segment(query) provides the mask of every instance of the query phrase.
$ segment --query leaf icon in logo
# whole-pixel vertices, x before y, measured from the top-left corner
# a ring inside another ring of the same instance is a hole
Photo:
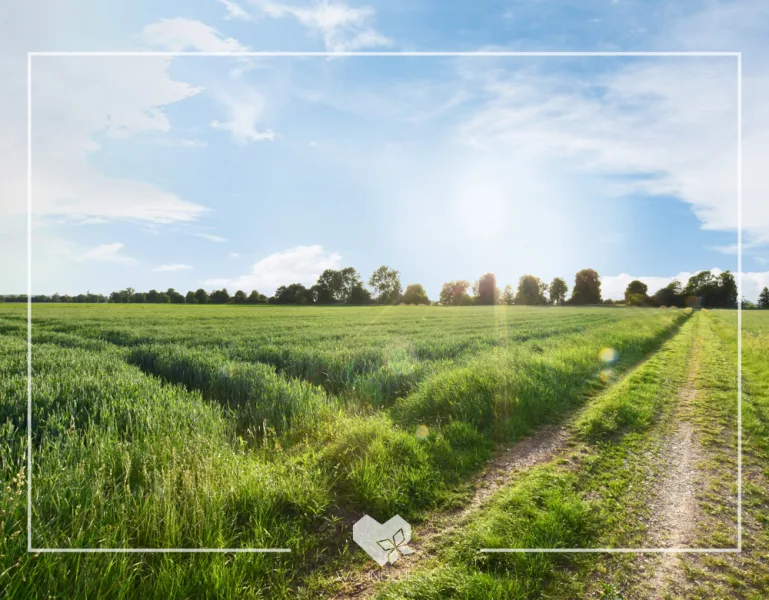
[[[414,552],[408,545],[411,539],[411,526],[403,519],[397,515],[382,525],[365,514],[353,527],[353,538],[381,567],[388,563],[393,564],[403,555],[408,555]]]

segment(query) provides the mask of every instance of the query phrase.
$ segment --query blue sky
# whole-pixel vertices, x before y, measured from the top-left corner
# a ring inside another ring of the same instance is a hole
[[[590,266],[601,273],[607,295],[617,297],[629,279],[641,276],[653,288],[701,269],[736,269],[736,58],[673,58],[399,57],[322,58],[88,57],[35,58],[33,66],[33,293],[108,292],[118,288],[255,289],[270,295],[276,286],[297,281],[310,285],[324,267],[355,266],[365,279],[382,263],[400,270],[404,285],[420,281],[434,298],[444,281],[495,272],[502,286],[529,272],[548,280]],[[0,276],[0,294],[26,290],[25,238],[26,54],[27,50],[293,51],[660,50],[740,50],[744,52],[744,177],[745,295],[751,299],[769,280],[769,185],[757,157],[769,137],[763,100],[769,77],[759,59],[767,54],[760,27],[769,15],[763,3],[602,1],[572,2],[381,2],[211,0],[190,2],[133,3],[107,10],[103,3],[83,2],[74,10],[39,1],[7,17],[14,32],[1,43],[7,92],[15,101],[0,119],[0,134],[12,143],[1,149],[1,250],[11,257]]]

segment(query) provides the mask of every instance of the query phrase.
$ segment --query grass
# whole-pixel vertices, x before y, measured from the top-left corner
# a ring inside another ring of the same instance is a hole
[[[302,380],[284,378],[276,374],[274,367],[260,363],[234,362],[217,352],[190,348],[175,344],[161,345],[144,345],[133,347],[128,355],[128,360],[146,372],[156,375],[169,382],[182,384],[189,389],[201,391],[205,397],[221,403],[230,410],[237,425],[238,434],[256,442],[270,431],[279,435],[291,430],[296,435],[301,436],[319,422],[335,417],[334,405],[325,392]]]
[[[766,458],[769,446],[769,312],[743,311],[743,394],[742,398],[743,468],[743,491],[742,552],[738,555],[686,558],[688,598],[726,597],[753,600],[769,596],[769,566],[765,558],[769,553],[769,522],[766,517],[769,506],[769,475]],[[737,321],[735,313],[711,313],[709,334],[711,351],[702,374],[702,387],[708,390],[698,407],[697,413],[704,432],[705,441],[713,458],[707,467],[712,477],[707,491],[707,510],[698,532],[699,542],[704,545],[736,545],[736,464]]]
[[[591,395],[612,384],[597,353],[604,347],[616,348],[621,358],[610,367],[619,375],[673,334],[688,315],[683,311],[581,309],[471,308],[308,309],[253,307],[35,306],[33,321],[33,529],[35,546],[88,547],[289,547],[289,555],[31,555],[26,553],[26,347],[25,314],[16,307],[0,307],[0,481],[5,492],[0,498],[5,537],[0,542],[0,593],[13,599],[42,596],[293,598],[310,572],[334,560],[347,564],[361,556],[349,546],[349,524],[364,512],[382,520],[398,513],[416,523],[432,511],[466,496],[469,479],[484,464],[497,444],[505,444],[578,407]],[[570,543],[594,530],[591,503],[580,496],[580,478],[560,471],[544,471],[519,490],[509,490],[508,506],[523,510],[521,520],[500,522],[498,533],[515,532],[534,521],[537,540]],[[488,563],[477,576],[479,585],[502,585],[494,579],[505,569]],[[520,589],[527,590],[558,562],[532,570]],[[478,542],[494,521],[472,533]],[[463,558],[467,573],[479,567]]]
[[[433,559],[402,581],[383,586],[376,598],[445,599],[486,598],[573,598],[601,594],[605,597],[621,597],[617,587],[626,583],[620,574],[606,580],[607,569],[600,555],[576,555],[501,553],[481,554],[479,548],[554,548],[635,547],[643,545],[649,511],[647,483],[656,475],[650,467],[649,456],[659,451],[660,441],[668,425],[664,417],[670,414],[677,402],[679,389],[685,382],[693,342],[701,329],[701,314],[685,324],[680,334],[663,345],[651,358],[591,401],[570,426],[576,442],[567,458],[532,468],[492,496],[488,504],[459,528],[442,539]],[[644,418],[627,421],[616,419],[638,401]],[[627,556],[617,561],[629,568]]]

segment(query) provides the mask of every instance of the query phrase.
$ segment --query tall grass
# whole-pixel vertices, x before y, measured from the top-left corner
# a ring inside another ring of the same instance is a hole
[[[287,379],[275,373],[274,367],[259,363],[255,364],[229,361],[217,353],[185,348],[177,345],[143,345],[131,349],[128,359],[145,371],[157,375],[170,382],[184,384],[188,389],[199,390],[207,397],[220,402],[231,410],[238,424],[239,433],[256,440],[271,430],[281,435],[291,428],[298,433],[310,431],[322,421],[334,417],[335,405],[325,392],[303,381]]]
[[[492,435],[497,440],[515,439],[577,402],[589,392],[606,383],[622,370],[658,346],[691,313],[682,311],[664,324],[653,321],[631,322],[609,328],[599,328],[578,336],[565,336],[537,346],[536,353],[527,345],[512,346],[483,353],[464,366],[438,373],[413,393],[396,404],[395,415],[402,422],[409,424],[435,424],[449,422],[455,419],[468,422]],[[607,347],[613,349],[619,359],[610,365],[603,363],[599,355],[600,350]]]
[[[245,557],[191,557],[179,559],[190,568],[203,568],[173,582],[171,574],[179,575],[178,561],[172,557],[150,557],[140,568],[131,556],[88,557],[26,554],[26,483],[24,429],[26,406],[26,347],[21,341],[2,339],[2,377],[0,381],[0,461],[4,493],[0,497],[5,535],[0,545],[4,568],[0,573],[0,588],[6,597],[26,598],[56,594],[133,597],[169,594],[195,597],[215,582],[223,597],[261,596],[280,597],[290,595],[299,561],[318,552],[328,540],[324,515],[332,501],[329,483],[319,470],[299,459],[267,460],[238,444],[233,423],[219,406],[206,401],[200,393],[166,385],[112,355],[46,345],[34,348],[33,407],[33,543],[36,547],[105,548],[291,547],[295,554]]]
[[[347,524],[364,511],[381,520],[398,513],[416,522],[430,509],[466,494],[468,477],[488,459],[496,441],[506,441],[575,406],[583,396],[600,387],[596,353],[607,344],[620,350],[619,371],[659,343],[683,318],[681,311],[485,309],[242,309],[231,307],[35,307],[33,318],[33,539],[35,546],[88,547],[289,547],[291,555],[234,556],[26,555],[26,353],[24,315],[14,310],[2,313],[10,328],[0,338],[0,464],[2,472],[0,506],[5,536],[1,542],[0,593],[15,599],[48,595],[131,598],[166,597],[294,598],[304,575],[333,556],[350,554]]]

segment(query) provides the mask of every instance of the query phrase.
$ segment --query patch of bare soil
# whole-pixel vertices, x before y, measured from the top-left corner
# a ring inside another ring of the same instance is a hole
[[[655,486],[656,494],[653,502],[648,535],[648,547],[673,549],[693,547],[697,521],[697,496],[699,488],[697,468],[702,459],[702,448],[697,439],[695,427],[686,417],[696,393],[693,376],[689,378],[679,395],[679,404],[673,416],[678,425],[668,439],[662,454],[665,463],[662,478]],[[682,554],[671,552],[659,555],[656,564],[650,565],[654,571],[651,576],[641,587],[642,598],[666,598],[683,584],[685,577],[681,562]],[[649,559],[647,555],[638,559],[644,562]]]
[[[517,474],[523,470],[551,461],[568,445],[569,435],[566,427],[545,427],[534,434],[499,452],[492,458],[475,480],[473,498],[461,509],[441,512],[430,516],[422,526],[414,528],[412,541],[408,545],[415,553],[400,558],[395,564],[381,568],[372,561],[372,566],[355,573],[340,573],[336,579],[344,588],[332,598],[336,600],[370,598],[380,582],[404,579],[418,563],[432,556],[437,539],[451,532],[463,524],[486,503],[496,491],[511,484]]]

